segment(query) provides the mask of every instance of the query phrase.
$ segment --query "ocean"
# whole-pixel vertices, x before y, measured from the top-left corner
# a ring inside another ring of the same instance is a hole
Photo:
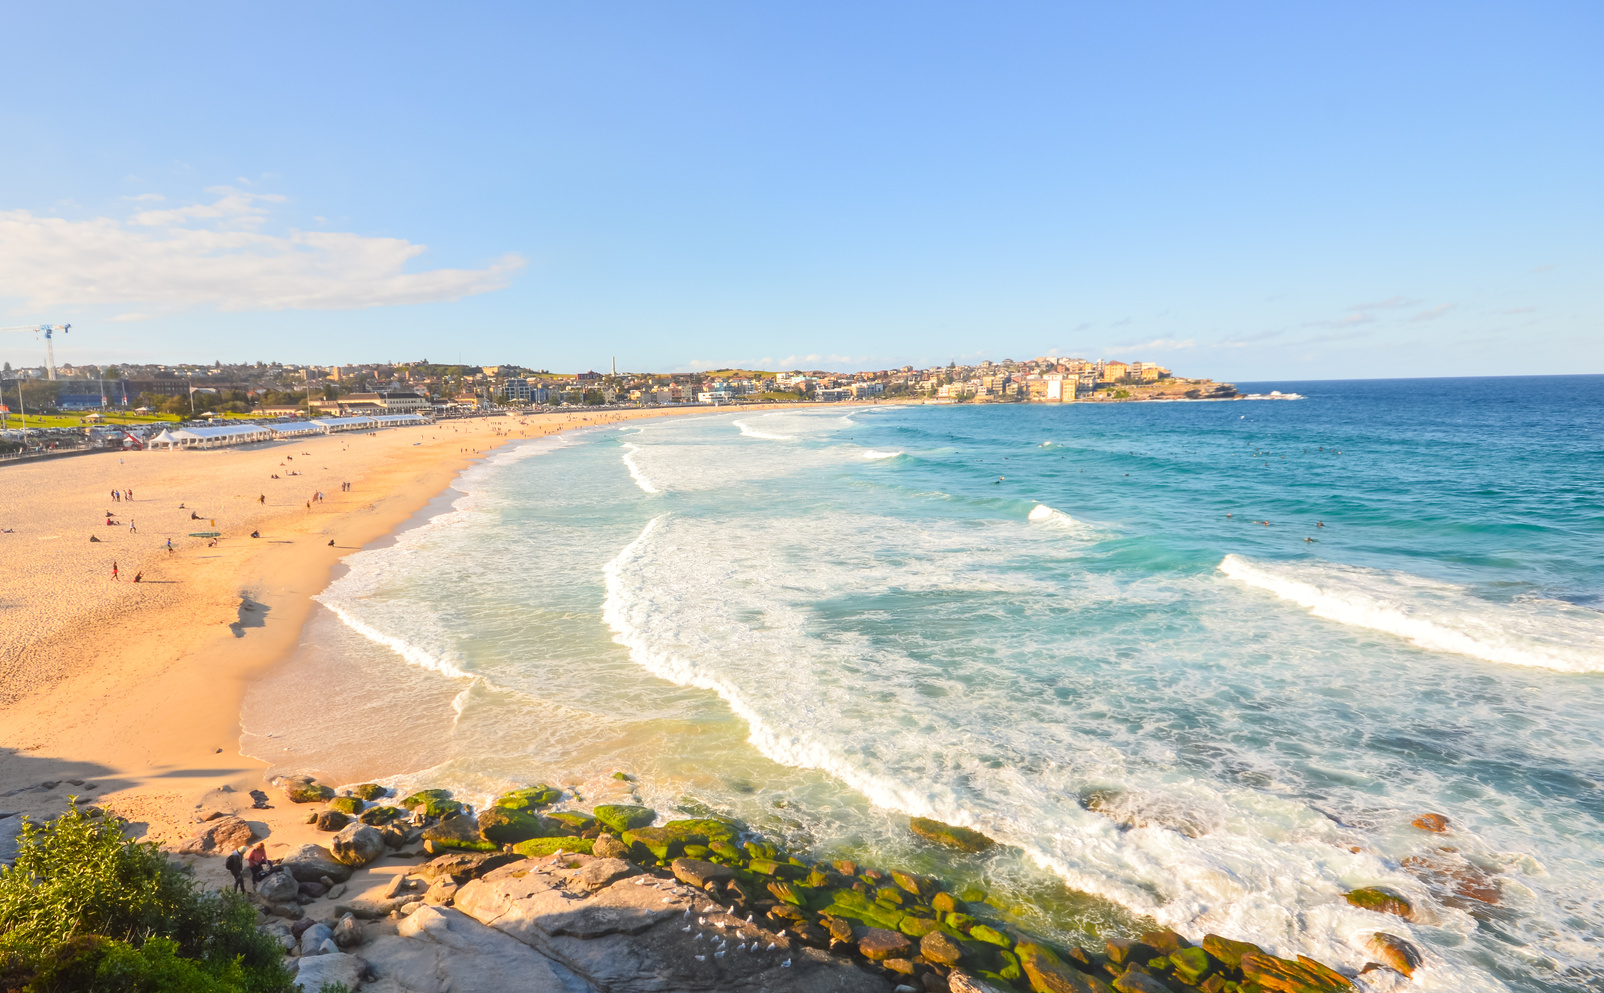
[[[1369,959],[1362,940],[1377,929],[1409,938],[1426,953],[1419,990],[1598,990],[1604,968],[1604,377],[1552,377],[1242,384],[1303,399],[1188,403],[819,407],[649,420],[508,445],[460,477],[454,490],[394,540],[350,556],[293,658],[253,688],[244,707],[245,752],[332,781],[444,786],[481,801],[511,783],[561,782],[587,802],[633,795],[665,812],[719,812],[817,858],[849,857],[978,884],[1021,925],[1065,939],[1137,933],[1155,921],[1195,939],[1210,931],[1355,969]],[[985,857],[933,853],[906,830],[910,814],[975,827],[1008,845]],[[1375,884],[1408,896],[1417,910],[1411,922],[1350,907],[1345,892]],[[1448,818],[1447,834],[1411,825],[1427,812]]]

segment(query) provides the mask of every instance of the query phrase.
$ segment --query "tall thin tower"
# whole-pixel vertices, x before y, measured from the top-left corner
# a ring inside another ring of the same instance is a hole
[[[616,361],[616,357],[613,357],[611,361],[611,374],[615,379],[617,375]]]

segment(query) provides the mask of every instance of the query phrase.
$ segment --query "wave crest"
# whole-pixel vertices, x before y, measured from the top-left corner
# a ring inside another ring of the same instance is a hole
[[[1473,596],[1462,587],[1401,573],[1333,564],[1260,563],[1229,553],[1217,567],[1223,575],[1309,609],[1314,616],[1403,638],[1421,648],[1458,654],[1496,663],[1579,672],[1604,672],[1604,619],[1585,609],[1548,601],[1496,603]]]

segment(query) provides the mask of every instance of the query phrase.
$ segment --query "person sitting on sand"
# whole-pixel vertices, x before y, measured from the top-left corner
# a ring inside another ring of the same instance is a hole
[[[252,538],[260,538],[259,530],[253,530],[250,536]]]
[[[136,575],[133,580],[135,584],[142,582],[142,571],[136,571]]]

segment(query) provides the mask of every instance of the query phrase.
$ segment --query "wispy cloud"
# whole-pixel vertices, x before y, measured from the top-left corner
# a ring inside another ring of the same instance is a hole
[[[1445,303],[1421,312],[1417,313],[1410,318],[1411,321],[1428,321],[1433,320],[1447,313],[1457,305],[1453,303]]]
[[[1177,340],[1160,338],[1144,342],[1136,342],[1119,344],[1103,349],[1104,354],[1111,354],[1115,352],[1158,352],[1183,350],[1195,347],[1196,343],[1194,339]]]
[[[1540,273],[1550,271],[1556,268],[1556,264],[1550,263],[1551,264],[1546,264],[1535,267],[1532,271],[1534,273]]]
[[[439,269],[409,272],[406,267],[426,251],[425,246],[397,238],[369,237],[354,233],[291,230],[277,235],[261,230],[279,196],[214,188],[215,201],[163,210],[144,210],[125,221],[107,217],[79,220],[37,215],[26,210],[0,211],[0,297],[22,298],[31,309],[134,303],[168,312],[207,307],[234,312],[294,309],[351,309],[453,300],[506,287],[525,262],[511,253],[480,269]],[[137,311],[120,319],[142,319],[146,314]]]
[[[1532,313],[1538,309],[1533,306],[1522,307],[1503,310],[1499,313],[1509,315]]]
[[[1396,295],[1385,300],[1374,302],[1356,304],[1346,309],[1350,311],[1369,311],[1400,308],[1410,306],[1417,302],[1406,298],[1400,295]]]

